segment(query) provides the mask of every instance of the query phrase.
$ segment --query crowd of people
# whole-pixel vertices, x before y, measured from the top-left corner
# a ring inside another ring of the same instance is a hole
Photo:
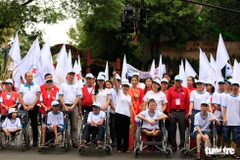
[[[38,118],[39,114],[48,114],[49,119],[46,125],[42,125],[42,130],[44,134],[47,129],[53,130],[56,135],[57,130],[61,129],[63,124],[62,117],[60,110],[68,112],[71,125],[71,138],[73,147],[79,147],[78,129],[78,117],[88,113],[87,126],[84,131],[83,141],[80,147],[85,147],[91,131],[98,130],[98,139],[97,144],[98,148],[102,148],[102,139],[103,121],[105,117],[104,111],[109,111],[109,122],[111,142],[111,146],[116,147],[118,153],[125,152],[129,152],[134,146],[135,135],[137,126],[136,118],[143,119],[143,130],[147,136],[155,135],[159,134],[160,130],[159,126],[155,122],[166,118],[166,127],[168,131],[168,142],[173,152],[180,150],[184,147],[185,139],[185,131],[186,127],[190,127],[192,132],[196,138],[191,140],[191,147],[197,145],[196,159],[200,159],[200,143],[202,139],[205,143],[206,148],[209,144],[210,130],[210,122],[215,121],[217,125],[218,145],[227,147],[231,144],[235,151],[233,158],[239,159],[236,149],[240,141],[240,106],[239,83],[230,79],[223,79],[216,82],[196,80],[191,76],[187,78],[187,87],[182,87],[183,79],[177,74],[172,81],[171,76],[166,73],[160,78],[147,78],[144,83],[140,82],[140,77],[138,73],[133,73],[129,84],[129,80],[123,79],[114,71],[112,80],[106,80],[104,73],[100,72],[96,77],[90,73],[85,75],[86,83],[81,89],[80,84],[74,82],[75,72],[69,71],[66,77],[66,82],[61,84],[60,88],[54,85],[51,74],[45,74],[45,84],[40,85],[33,83],[33,76],[31,72],[26,72],[24,79],[25,83],[18,89],[14,87],[14,83],[12,79],[8,79],[2,83],[2,91],[0,100],[1,106],[1,114],[9,114],[2,126],[3,130],[7,135],[20,129],[19,121],[16,117],[17,110],[24,110],[28,111],[31,122],[33,141],[33,146],[37,146],[39,140],[43,146],[45,141],[43,133],[42,140],[38,139]],[[178,125],[180,137],[180,142],[179,147],[176,141],[176,137],[177,125]],[[191,126],[188,126],[188,119],[192,120]],[[58,120],[52,115],[59,115]],[[56,145],[60,143],[56,137]],[[223,157],[228,156],[223,154]]]

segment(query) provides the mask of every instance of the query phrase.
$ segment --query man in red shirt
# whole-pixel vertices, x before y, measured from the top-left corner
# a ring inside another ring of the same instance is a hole
[[[88,73],[85,78],[86,78],[86,84],[82,89],[82,114],[84,111],[85,110],[87,114],[92,111],[92,107],[91,107],[93,102],[92,101],[92,93],[94,89],[94,84],[95,80],[94,76],[90,73]]]
[[[188,117],[189,105],[189,93],[187,89],[187,88],[182,87],[182,79],[178,74],[174,79],[174,83],[175,85],[169,89],[169,90],[167,93],[167,101],[168,99],[167,108],[168,116],[170,120],[170,136],[171,142],[170,142],[172,146],[172,150],[175,151],[177,150],[176,139],[176,124],[178,123],[179,130],[180,134],[180,141],[179,150],[183,148],[184,147],[185,139],[185,119],[189,118]]]
[[[44,77],[44,79],[45,81],[51,79],[52,81],[52,74],[50,73],[46,73]],[[45,83],[41,85],[40,88],[41,92],[45,90],[46,90],[46,84]],[[52,89],[57,91],[58,93],[59,89],[59,88],[53,84],[52,87]]]

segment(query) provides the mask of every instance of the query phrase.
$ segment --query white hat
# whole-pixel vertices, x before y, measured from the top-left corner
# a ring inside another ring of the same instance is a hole
[[[121,77],[117,74],[116,73],[116,78],[117,80],[121,80]]]
[[[7,79],[7,80],[2,83],[4,84],[13,84],[13,80],[11,79]]]
[[[232,81],[231,85],[236,85],[240,86],[239,82],[237,81]]]
[[[131,75],[134,76],[138,76],[139,78],[140,74],[137,72],[135,72]]]
[[[198,84],[205,84],[204,81],[205,80],[200,79],[198,80],[196,80],[195,83]]]
[[[227,82],[231,84],[232,84],[233,80],[234,79],[226,79],[226,83]]]
[[[226,82],[222,79],[221,79],[217,81],[218,84],[221,83],[225,84],[224,83]]]
[[[74,72],[72,69],[68,71],[68,74],[75,74],[75,70]]]
[[[129,81],[127,80],[123,80],[122,82],[122,86],[126,85],[125,86],[127,85],[129,88],[130,86]]]
[[[100,108],[100,103],[98,102],[94,102],[92,105],[92,107],[95,107]]]
[[[181,79],[180,75],[176,75],[174,79],[174,80],[178,81],[182,81],[182,77]]]
[[[99,75],[97,78],[97,80],[101,80],[104,81],[105,80],[104,76]]]
[[[207,100],[203,100],[202,99],[201,104],[209,105],[209,102]]]
[[[210,80],[207,80],[205,83],[206,85],[209,84],[213,86],[214,86],[214,82]]]
[[[157,78],[153,80],[153,82],[159,85],[161,84],[160,80]]]
[[[52,100],[51,106],[59,106],[60,105],[58,101],[54,100],[53,102]]]
[[[92,78],[90,79],[94,78],[93,74],[92,73],[88,73],[85,77],[86,78]]]
[[[161,79],[161,83],[165,83],[163,82],[168,83],[169,83],[167,79],[166,78],[162,78],[164,79]]]
[[[49,78],[50,79],[46,79],[45,82],[46,83],[51,82],[52,84],[53,80]]]
[[[18,113],[17,112],[16,108],[11,108],[8,110],[8,114],[14,113]]]
[[[103,72],[99,72],[98,76],[102,76],[106,77],[105,73]]]

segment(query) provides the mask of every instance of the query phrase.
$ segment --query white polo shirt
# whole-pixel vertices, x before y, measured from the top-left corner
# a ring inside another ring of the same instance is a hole
[[[194,127],[195,125],[193,133],[194,132],[198,131],[197,130],[196,126],[199,126],[201,131],[203,132],[204,131],[210,132],[211,130],[210,126],[211,124],[210,119],[214,117],[215,119],[215,117],[212,113],[208,112],[207,111],[207,115],[206,118],[204,118],[202,117],[202,113],[200,112],[196,114],[194,120]]]
[[[98,114],[95,114],[93,111],[89,113],[87,121],[89,123],[93,122],[96,123],[102,122],[100,121],[105,118],[105,112],[104,112],[100,110]]]
[[[82,92],[81,88],[79,84],[80,83],[69,84],[66,82],[65,82],[61,84],[59,92],[59,96],[63,96],[64,103],[67,104],[73,104],[75,101],[77,96],[80,96],[81,98]]]
[[[209,93],[205,91],[201,93],[196,90],[195,90],[191,92],[190,95],[190,102],[193,102],[193,109],[196,110],[201,110],[201,101],[204,100],[210,101],[210,95]]]
[[[57,114],[52,111],[48,113],[47,122],[48,125],[57,125],[61,128],[65,127],[64,126],[64,118],[62,117],[64,117],[62,112],[58,112]]]
[[[149,120],[154,120],[163,115],[163,113],[161,112],[155,111],[154,115],[152,117],[149,112],[150,111],[142,111],[140,114],[144,117]],[[159,129],[159,121],[155,121],[157,122],[153,125],[152,125],[149,123],[145,121],[143,121],[142,128],[150,130],[157,129]]]
[[[167,103],[166,95],[162,92],[160,91],[156,93],[155,93],[151,90],[150,92],[149,90],[143,98],[143,99],[147,104],[150,99],[154,99],[156,101],[157,105],[156,111],[161,111],[163,106],[163,105]],[[148,106],[146,106],[146,110],[148,110]]]
[[[126,116],[130,117],[130,113],[131,101],[131,97],[128,93],[127,95],[125,94],[124,94],[122,90],[119,90],[117,93],[117,104],[115,113],[121,114]]]
[[[22,94],[23,96],[23,101],[25,105],[29,105],[34,104],[32,103],[36,100],[37,96],[37,93],[40,93],[40,86],[32,82],[32,84],[30,86],[26,83],[20,87],[19,94]]]
[[[2,126],[2,128],[7,128],[5,129],[10,130],[21,129],[22,128],[21,124],[21,120],[18,118],[17,117],[13,123],[9,118],[6,118],[3,123]]]
[[[100,92],[100,89],[97,95],[95,95],[95,91],[95,89],[92,94],[96,96],[94,97],[96,97],[96,102],[99,102],[100,103],[100,107],[105,106],[105,105],[107,101],[107,96],[110,95],[110,90],[106,88],[102,90]]]
[[[217,91],[213,93],[212,101],[212,105],[213,104],[217,105],[221,107],[222,103],[225,93],[226,92],[221,92]],[[220,121],[222,121],[222,111],[216,110],[215,109],[214,116]]]
[[[240,126],[240,96],[239,94],[235,96],[231,95],[232,94],[227,94],[224,100],[223,104],[223,108],[226,108],[226,112],[227,126]]]

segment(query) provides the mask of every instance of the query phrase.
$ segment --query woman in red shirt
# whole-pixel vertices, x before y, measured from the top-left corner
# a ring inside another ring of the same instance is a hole
[[[18,93],[14,91],[13,90],[13,81],[12,79],[8,79],[3,83],[5,86],[5,91],[1,93],[0,104],[1,102],[1,113],[3,114],[7,114],[8,110],[11,108],[16,108],[17,110],[18,102]]]
[[[194,77],[190,76],[187,78],[187,88],[189,92],[190,95],[191,91],[196,90],[196,83],[195,85]]]
[[[145,80],[145,84],[144,93],[145,95],[148,91],[152,90],[152,85],[153,79],[150,77],[149,77]]]

